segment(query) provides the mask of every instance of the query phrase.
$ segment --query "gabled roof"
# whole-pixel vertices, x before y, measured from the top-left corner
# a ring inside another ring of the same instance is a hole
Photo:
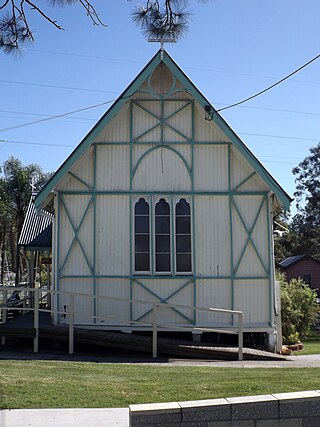
[[[43,188],[36,198],[35,203],[37,209],[40,209],[47,198],[58,183],[80,157],[90,146],[94,140],[109,122],[113,119],[123,106],[162,61],[185,88],[199,103],[204,108],[209,105],[213,108],[214,112],[212,121],[222,130],[232,143],[245,158],[266,184],[275,195],[286,210],[289,210],[291,198],[270,174],[248,148],[203,95],[174,61],[166,51],[160,49],[133,81],[102,117],[71,154]]]
[[[54,216],[46,212],[42,212],[43,216],[38,214],[35,207],[34,202],[36,196],[37,195],[33,194],[30,200],[27,211],[20,237],[19,236],[18,246],[24,247],[27,250],[47,250],[51,249],[52,241],[52,223]]]
[[[320,263],[320,261],[313,257],[313,256],[306,254],[302,254],[304,255],[292,256],[287,258],[279,263],[281,267],[286,268],[287,268],[300,261],[304,259],[310,259],[318,263]]]

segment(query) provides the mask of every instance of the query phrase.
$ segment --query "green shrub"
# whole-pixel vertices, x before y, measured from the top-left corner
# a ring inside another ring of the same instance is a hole
[[[316,292],[312,289],[300,279],[293,279],[288,283],[284,275],[278,274],[277,280],[281,282],[281,310],[282,328],[283,340],[285,344],[292,344],[298,341],[300,338],[308,335],[311,327],[315,322],[318,311],[318,308],[316,300],[317,296]]]

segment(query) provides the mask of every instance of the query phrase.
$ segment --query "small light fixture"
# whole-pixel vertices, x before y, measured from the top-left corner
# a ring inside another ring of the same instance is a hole
[[[214,110],[212,106],[210,105],[205,105],[205,120],[210,121],[212,121],[214,113]]]

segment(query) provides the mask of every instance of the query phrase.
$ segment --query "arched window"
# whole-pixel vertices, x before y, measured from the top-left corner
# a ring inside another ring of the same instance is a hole
[[[191,239],[191,227],[190,204],[184,199],[180,199],[180,201],[176,204],[175,219],[176,257],[176,269],[177,273],[188,272],[192,272]]]
[[[155,271],[163,273],[167,272],[170,273],[171,271],[171,238],[170,215],[170,206],[168,202],[162,197],[155,205]]]
[[[136,272],[150,272],[150,230],[149,209],[149,205],[144,198],[140,198],[138,202],[136,202],[135,207],[134,237],[135,257],[134,261],[135,263],[135,268],[134,268]]]

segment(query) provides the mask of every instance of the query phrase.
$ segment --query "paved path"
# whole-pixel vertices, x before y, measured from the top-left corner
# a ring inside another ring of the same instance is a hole
[[[129,427],[129,414],[128,409],[124,408],[116,409],[86,409],[82,408],[80,409],[36,409],[14,410],[4,410],[0,411],[0,426],[3,427],[86,427]]]
[[[320,355],[310,355],[290,356],[284,361],[256,361],[252,360],[238,361],[209,360],[197,359],[184,359],[165,357],[160,357],[156,360],[146,356],[128,355],[127,357],[124,353],[110,355],[102,353],[77,353],[73,355],[69,355],[64,351],[59,351],[41,352],[36,354],[28,350],[17,351],[12,349],[0,348],[0,360],[51,360],[82,362],[109,363],[134,364],[153,364],[159,366],[209,366],[215,368],[223,367],[234,368],[293,368],[320,367]]]

